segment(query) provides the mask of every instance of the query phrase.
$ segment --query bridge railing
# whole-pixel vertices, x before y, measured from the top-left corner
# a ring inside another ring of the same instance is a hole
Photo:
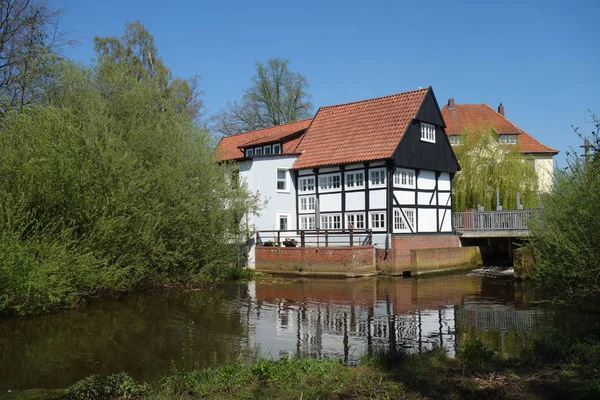
[[[529,221],[536,210],[503,210],[501,211],[487,211],[459,212],[453,213],[453,219],[454,229],[458,231],[525,231],[529,230]]]
[[[291,247],[324,247],[347,246],[365,246],[373,244],[373,235],[370,229],[316,229],[312,230],[266,230],[256,231],[256,246]]]

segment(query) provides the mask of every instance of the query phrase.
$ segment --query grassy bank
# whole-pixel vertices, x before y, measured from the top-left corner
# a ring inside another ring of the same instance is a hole
[[[47,391],[39,390],[3,394],[2,399],[101,399],[124,398],[147,399],[408,399],[564,399],[587,399],[600,398],[600,343],[585,341],[568,343],[565,337],[550,336],[531,347],[520,360],[499,358],[479,341],[467,341],[458,358],[450,358],[442,348],[436,348],[419,354],[409,355],[401,352],[381,351],[371,356],[365,356],[358,366],[347,366],[334,359],[321,359],[299,358],[275,360],[262,359],[248,365],[235,361],[214,368],[185,371],[174,369],[173,373],[154,384],[140,383],[124,373],[104,377],[92,376],[78,382],[68,389]]]

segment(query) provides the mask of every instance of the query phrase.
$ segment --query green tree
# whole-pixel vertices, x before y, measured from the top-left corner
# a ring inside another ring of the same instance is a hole
[[[224,135],[228,135],[240,132],[259,129],[291,122],[312,116],[313,105],[310,101],[310,95],[307,90],[309,86],[307,80],[302,74],[289,70],[289,59],[271,58],[266,63],[256,62],[256,73],[251,80],[252,86],[247,89],[241,101],[235,101],[229,104],[226,109],[213,116],[213,130]]]
[[[491,130],[480,132],[470,132],[462,136],[463,145],[454,147],[455,153],[462,169],[456,175],[453,182],[453,206],[456,211],[460,211],[480,205],[489,210],[496,208],[496,197],[497,189],[500,189],[501,203],[504,209],[516,209],[517,205],[516,192],[521,193],[521,201],[525,208],[536,208],[538,204],[538,178],[532,163],[514,146],[500,144],[496,133]]]
[[[581,157],[576,153],[570,153],[567,168],[557,171],[554,190],[542,198],[544,208],[531,225],[531,236],[528,243],[535,257],[535,276],[542,285],[559,290],[563,293],[578,294],[582,292],[597,291],[600,283],[600,258],[597,253],[600,248],[600,218],[598,218],[598,204],[600,204],[600,120],[592,114],[595,125],[595,129],[590,138],[585,138],[590,145],[591,152],[585,157]]]
[[[199,86],[199,76],[195,76],[188,79],[174,78],[169,68],[165,66],[155,44],[153,35],[138,21],[125,23],[125,33],[121,38],[111,37],[94,37],[95,50],[101,62],[98,66],[111,68],[115,65],[124,65],[131,75],[139,81],[151,82],[161,88],[163,97],[175,102],[175,110],[182,112],[186,112],[191,118],[196,119],[201,116],[203,108],[201,97],[202,93]]]
[[[51,8],[46,0],[31,1],[27,0],[1,0],[0,5],[0,115],[4,115],[8,110],[19,109],[31,103],[43,100],[44,87],[47,80],[52,79],[60,50],[66,46],[73,43],[64,32],[59,31],[58,22],[63,10]]]

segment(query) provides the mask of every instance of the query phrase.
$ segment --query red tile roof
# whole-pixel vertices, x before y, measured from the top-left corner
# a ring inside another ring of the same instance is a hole
[[[220,161],[225,161],[239,159],[244,157],[244,153],[240,147],[263,144],[278,141],[296,133],[300,133],[306,129],[312,120],[311,118],[258,130],[245,132],[223,137],[216,148],[214,157]],[[298,142],[297,138],[284,142],[283,149],[283,153],[293,153]]]
[[[517,142],[520,150],[524,153],[550,153],[557,154],[558,151],[543,144],[521,129],[501,114],[485,103],[480,104],[455,104],[453,108],[449,108],[447,103],[441,110],[443,118],[446,124],[446,133],[449,135],[455,135],[462,134],[464,129],[468,131],[485,130],[491,126],[498,134],[518,134]]]
[[[320,108],[309,128],[302,138],[296,150],[301,154],[294,164],[292,168],[306,168],[329,165],[345,164],[349,163],[390,158],[411,120],[415,117],[429,88],[412,91],[372,99]]]

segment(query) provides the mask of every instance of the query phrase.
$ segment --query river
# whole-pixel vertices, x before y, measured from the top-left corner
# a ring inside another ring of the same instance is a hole
[[[278,357],[297,354],[319,357],[336,357],[348,363],[355,363],[373,348],[400,346],[411,352],[442,345],[453,356],[467,339],[476,337],[505,356],[517,356],[533,340],[543,334],[549,319],[546,311],[533,305],[536,295],[532,287],[512,280],[462,274],[418,279],[380,277],[344,280],[305,278],[280,278],[262,277],[248,283],[229,284],[213,289],[188,291],[172,290],[124,295],[117,299],[93,301],[77,310],[70,310],[48,315],[0,319],[0,391],[65,387],[91,374],[107,374],[125,371],[137,379],[154,381],[169,373],[173,366],[210,366],[238,358],[249,362],[258,357]]]

